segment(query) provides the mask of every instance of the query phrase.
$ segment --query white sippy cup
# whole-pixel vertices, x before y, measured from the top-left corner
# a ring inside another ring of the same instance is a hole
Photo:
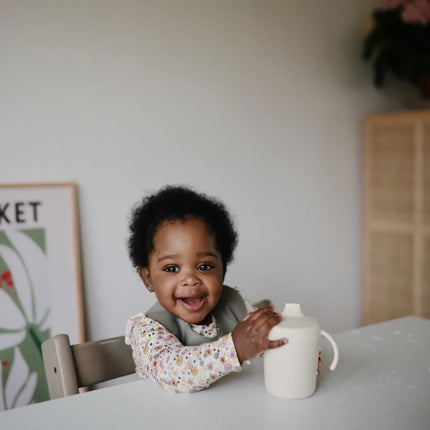
[[[300,305],[287,303],[282,313],[283,320],[269,332],[268,339],[273,340],[287,337],[288,343],[281,347],[264,351],[264,370],[265,388],[270,394],[287,399],[299,399],[311,396],[316,388],[317,370],[321,336],[327,337],[333,348],[335,354],[329,369],[333,371],[337,365],[339,356],[337,345],[331,336],[320,328],[319,322],[314,318],[303,315]]]

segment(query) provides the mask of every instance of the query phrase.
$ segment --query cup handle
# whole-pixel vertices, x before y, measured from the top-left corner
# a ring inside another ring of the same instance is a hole
[[[334,353],[333,361],[332,362],[330,366],[330,370],[333,371],[336,367],[338,363],[339,357],[339,353],[337,345],[333,338],[326,332],[323,330],[321,330],[321,335],[327,338],[330,343],[331,343]]]

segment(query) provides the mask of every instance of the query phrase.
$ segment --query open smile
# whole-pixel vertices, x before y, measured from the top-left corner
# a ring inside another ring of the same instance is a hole
[[[203,307],[205,303],[205,298],[201,296],[196,296],[198,297],[190,297],[178,298],[178,300],[187,310],[192,312],[196,312],[200,311]]]

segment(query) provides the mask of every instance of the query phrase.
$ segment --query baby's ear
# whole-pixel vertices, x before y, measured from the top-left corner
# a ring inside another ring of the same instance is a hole
[[[152,292],[153,291],[152,284],[151,276],[148,268],[144,267],[140,267],[139,270],[139,275],[147,289]]]

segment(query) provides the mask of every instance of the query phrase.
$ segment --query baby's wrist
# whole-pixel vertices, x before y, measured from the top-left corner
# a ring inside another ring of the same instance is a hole
[[[246,357],[243,356],[240,346],[240,341],[235,341],[235,338],[234,333],[235,332],[231,333],[231,338],[232,342],[236,355],[238,361],[241,367],[243,364],[243,362],[247,360]]]

